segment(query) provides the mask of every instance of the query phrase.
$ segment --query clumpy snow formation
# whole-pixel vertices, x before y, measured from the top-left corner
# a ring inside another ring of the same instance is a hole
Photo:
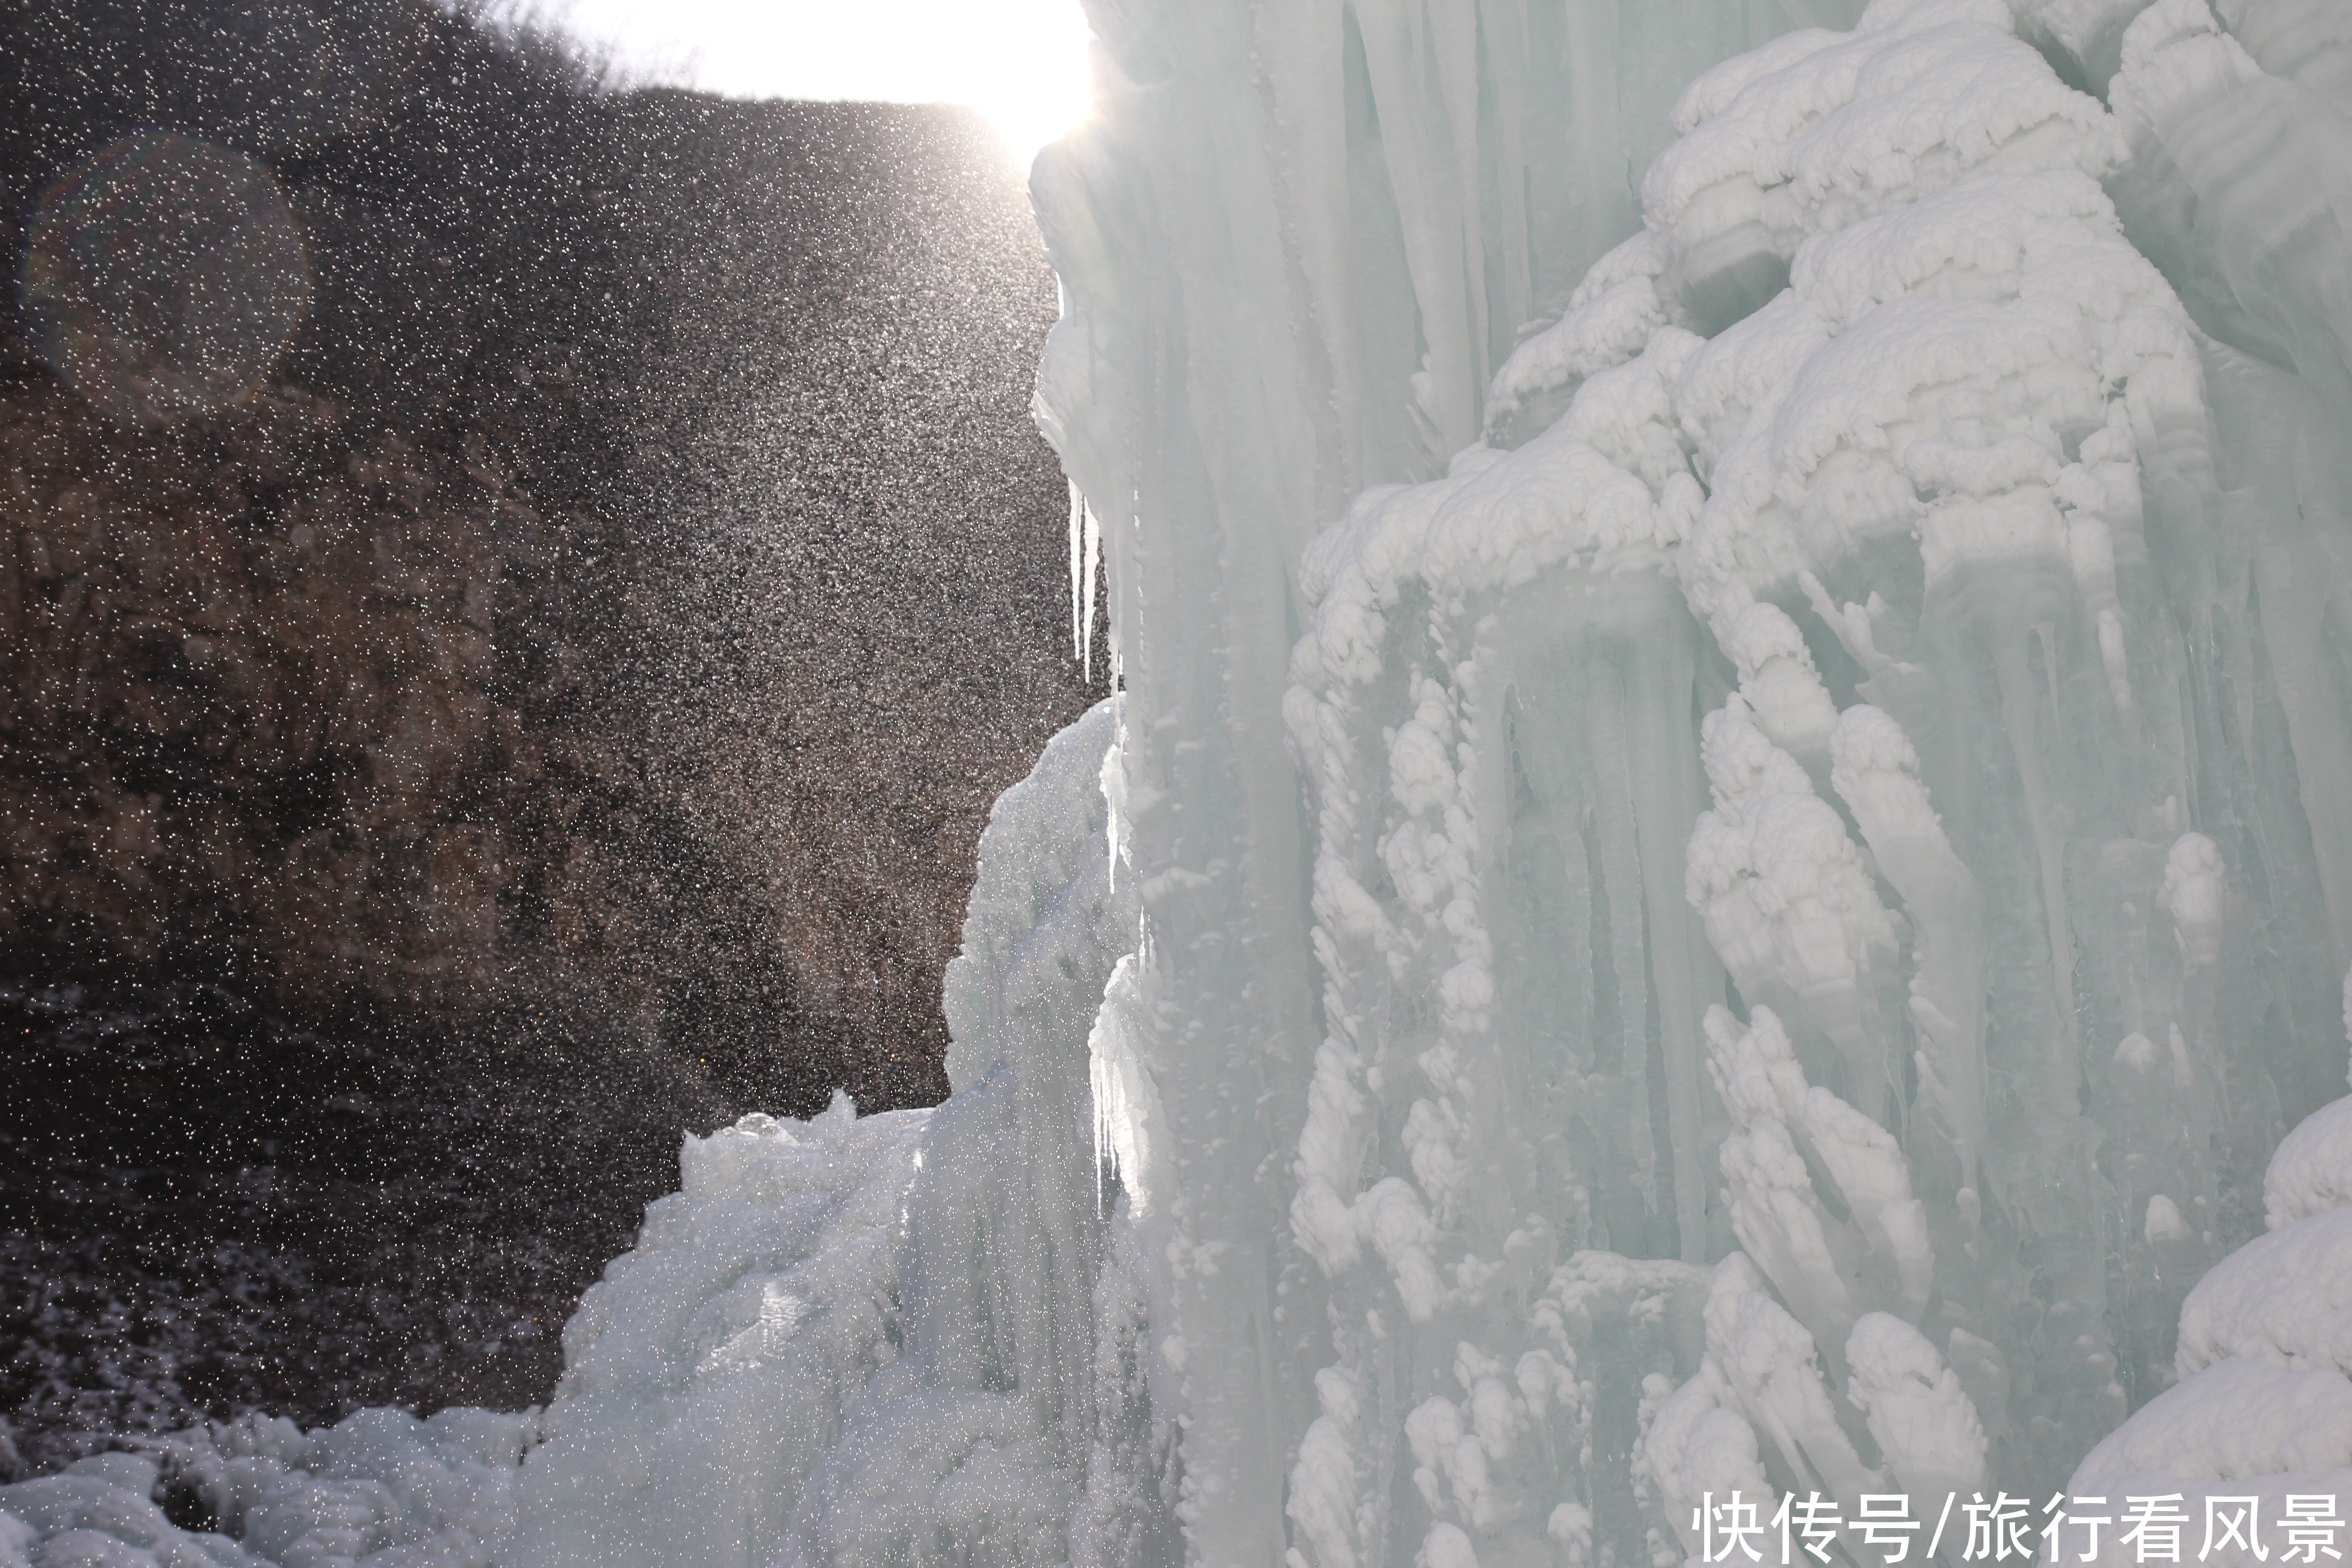
[[[2339,1036],[2352,917],[2352,26],[2338,0],[1143,0],[1095,5],[1101,112],[1039,161],[1033,186],[1067,303],[1040,373],[1038,412],[1073,480],[1079,641],[1099,568],[1118,695],[1065,734],[995,813],[948,998],[955,1097],[930,1113],[748,1122],[687,1146],[685,1184],[582,1306],[555,1402],[507,1428],[359,1417],[324,1435],[232,1428],[159,1456],[184,1491],[274,1499],[344,1545],[256,1545],[273,1558],[570,1563],[1633,1568],[1692,1556],[1700,1499],[1868,1494],[2242,1489],[2352,1494],[2352,1128]],[[138,1459],[0,1491],[0,1563],[237,1561],[162,1532]],[[211,1517],[234,1534],[258,1503],[218,1500]]]
[[[2352,1497],[2352,1097],[2346,1096],[2308,1117],[2279,1147],[2263,1182],[2270,1231],[2230,1254],[2190,1289],[2180,1313],[2176,1365],[2180,1382],[2139,1410],[2087,1454],[2067,1489],[2077,1496],[2180,1495],[2191,1520],[2204,1520],[2207,1498],[2260,1499],[2261,1519],[2283,1521],[2291,1497]],[[2128,1560],[2122,1543],[2108,1539],[2095,1558],[2084,1551],[2088,1539],[2074,1539],[2071,1557],[2119,1564]],[[2226,1541],[2207,1561],[2237,1564],[2259,1560],[2244,1542]]]
[[[530,1528],[503,1556],[515,1564],[648,1561],[675,1552],[716,1562],[778,1533],[802,1485],[841,1433],[845,1408],[898,1350],[898,1229],[931,1116],[916,1110],[857,1119],[845,1096],[805,1124],[755,1116],[683,1147],[681,1192],[651,1205],[635,1249],[612,1262],[565,1329],[566,1372],[541,1421],[541,1440],[522,1480],[521,1518]]]
[[[283,1420],[252,1419],[163,1441],[155,1454],[108,1453],[80,1460],[61,1473],[0,1489],[0,1564],[17,1568],[254,1568],[271,1563],[317,1568],[362,1561],[384,1568],[427,1564],[485,1568],[514,1530],[518,1460],[535,1434],[538,1411],[514,1415],[457,1408],[421,1421],[397,1410],[363,1410],[332,1428],[303,1434]],[[157,1501],[160,1471],[170,1470],[179,1507],[168,1513]]]

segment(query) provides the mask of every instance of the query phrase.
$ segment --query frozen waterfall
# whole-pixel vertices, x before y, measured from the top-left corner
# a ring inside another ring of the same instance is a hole
[[[1703,1555],[1702,1499],[2012,1493],[2133,1489],[2352,1495],[2352,1178],[2343,989],[2352,953],[2352,8],[2314,0],[1092,0],[1100,113],[1038,162],[1033,187],[1067,303],[1040,373],[1037,411],[1076,487],[1073,562],[1105,573],[1117,694],[1061,737],[995,811],[948,998],[955,1096],[935,1111],[747,1122],[686,1146],[683,1184],[581,1306],[554,1404],[528,1416],[368,1415],[320,1435],[247,1422],[162,1455],[224,1533],[184,1531],[142,1499],[153,1465],[121,1455],[0,1493],[0,1563],[667,1564],[792,1568],[1654,1568]],[[1886,1560],[1842,1534],[1828,1561]]]

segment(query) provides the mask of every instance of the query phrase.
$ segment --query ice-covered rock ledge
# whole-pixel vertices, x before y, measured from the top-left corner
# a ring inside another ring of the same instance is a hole
[[[582,1307],[557,1401],[499,1439],[539,1446],[505,1468],[444,1430],[372,1416],[352,1436],[228,1434],[192,1478],[237,1462],[323,1533],[279,1561],[458,1551],[426,1497],[482,1498],[466,1548],[502,1563],[1071,1564],[1093,1568],[1654,1568],[1692,1556],[1700,1497],[1874,1493],[2231,1485],[2321,1489],[2347,1464],[2346,1284],[2339,984],[2352,955],[2352,16],[2332,0],[1912,0],[1659,6],[1633,0],[1104,1],[1099,123],[1041,158],[1034,186],[1069,306],[1040,372],[1039,413],[1082,494],[1076,558],[1103,560],[1121,696],[1064,735],[994,816],[949,1000],[955,1097],[928,1116],[750,1123],[688,1147],[687,1185]],[[129,1459],[47,1486],[137,1512]],[[55,1561],[121,1562],[79,1536]]]

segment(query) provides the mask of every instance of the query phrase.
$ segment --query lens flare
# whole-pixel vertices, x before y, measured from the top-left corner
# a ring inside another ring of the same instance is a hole
[[[179,134],[142,132],[117,141],[70,169],[46,191],[29,224],[21,283],[23,317],[28,339],[59,377],[101,410],[128,422],[156,425],[230,404],[262,381],[282,353],[310,300],[310,276],[298,223],[269,170],[236,152]]]

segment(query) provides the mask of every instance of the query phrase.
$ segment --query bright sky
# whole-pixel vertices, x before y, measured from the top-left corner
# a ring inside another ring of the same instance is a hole
[[[728,96],[961,102],[978,107],[992,121],[1024,165],[1036,150],[1082,119],[1087,107],[1087,32],[1078,0],[568,0],[551,8],[575,35],[613,44],[625,62]]]

